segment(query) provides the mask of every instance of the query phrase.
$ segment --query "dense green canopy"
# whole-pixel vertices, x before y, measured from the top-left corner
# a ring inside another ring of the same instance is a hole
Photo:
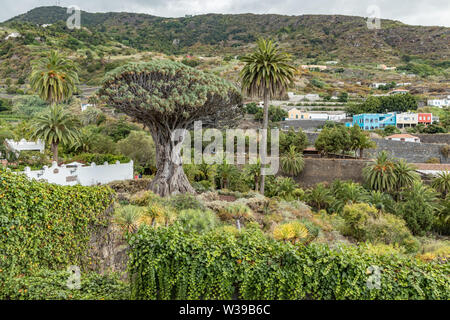
[[[202,121],[203,126],[213,126],[217,127],[231,123],[235,124],[237,117],[243,113],[242,97],[239,90],[231,83],[212,74],[203,72],[180,63],[166,60],[157,60],[147,63],[130,63],[107,74],[99,93],[101,97],[107,104],[145,124],[149,129],[155,142],[157,173],[148,188],[162,196],[179,193],[194,192],[183,170],[179,146],[183,139],[172,139],[176,129],[187,129],[196,121]]]
[[[231,83],[217,76],[187,66],[181,63],[165,60],[157,60],[146,63],[131,63],[114,70],[106,75],[100,95],[106,103],[150,126],[167,128],[171,130],[185,127],[197,120],[202,120],[204,125],[213,124],[218,125],[227,120],[234,120],[240,113],[242,109],[242,99],[239,90]]]

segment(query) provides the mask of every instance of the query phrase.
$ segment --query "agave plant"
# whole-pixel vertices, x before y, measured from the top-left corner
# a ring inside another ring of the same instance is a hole
[[[297,221],[292,222],[279,225],[274,228],[273,235],[275,239],[285,241],[290,241],[294,244],[299,241],[306,240],[309,234],[307,229],[305,225]]]
[[[119,225],[125,232],[133,233],[137,230],[139,226],[139,222],[142,214],[141,208],[132,205],[128,205],[119,208],[115,213],[113,218],[115,223]]]
[[[225,208],[225,211],[232,216],[236,221],[236,225],[238,230],[240,231],[241,229],[241,220],[245,218],[249,218],[253,216],[253,214],[250,208],[245,205],[241,204],[237,203],[239,204],[234,204],[229,206]]]

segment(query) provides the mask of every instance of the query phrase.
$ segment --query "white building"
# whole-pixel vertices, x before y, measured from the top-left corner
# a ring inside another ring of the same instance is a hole
[[[123,164],[118,161],[114,164],[109,164],[106,162],[102,165],[97,165],[93,162],[90,166],[85,166],[80,163],[73,163],[59,166],[54,161],[51,167],[44,166],[42,170],[31,171],[30,167],[26,167],[24,173],[29,179],[44,180],[50,183],[61,185],[70,186],[78,184],[85,186],[89,186],[108,183],[113,181],[128,180],[133,179],[133,161]]]
[[[417,125],[418,123],[418,114],[416,113],[399,113],[397,114],[396,115],[396,122],[397,126],[401,128],[408,127],[412,127]]]
[[[30,141],[30,142],[24,139],[21,140],[17,142],[11,139],[7,139],[5,140],[6,144],[10,150],[16,153],[20,153],[22,151],[38,151],[42,153],[44,152],[45,148],[45,143],[40,140],[36,141]]]
[[[387,83],[373,83],[369,86],[372,88],[378,89],[380,86],[386,86]]]
[[[94,106],[91,104],[81,104],[81,111],[83,112],[87,110],[87,108]]]
[[[16,32],[12,32],[14,33],[10,33],[7,37],[6,35],[5,40],[7,40],[11,38],[16,38],[21,37],[21,34]]]
[[[387,94],[392,95],[401,94],[405,94],[409,93],[409,90],[403,89],[396,89],[391,91]]]
[[[307,94],[305,95],[305,99],[306,99],[310,101],[315,101],[320,100],[320,98],[319,94]]]
[[[323,65],[301,65],[301,68],[304,69],[310,69],[308,70],[314,69],[318,69],[322,71],[327,69],[327,66]]]
[[[393,134],[395,135],[388,136],[384,139],[388,140],[397,141],[413,142],[420,143],[420,139],[418,137],[408,134]]]
[[[433,106],[441,108],[445,106],[450,106],[450,95],[446,97],[448,98],[438,99],[431,99],[427,101],[427,105],[429,106]]]

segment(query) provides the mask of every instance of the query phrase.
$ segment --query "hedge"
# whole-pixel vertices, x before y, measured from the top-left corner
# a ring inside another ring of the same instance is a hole
[[[109,187],[60,186],[52,184],[30,180],[25,176],[0,169],[0,292],[5,280],[18,276],[31,275],[41,269],[64,270],[70,265],[76,265],[82,267],[88,264],[87,252],[90,233],[96,226],[105,225],[108,220],[108,210],[112,205],[114,193]]]
[[[312,244],[306,247],[278,241],[268,237],[256,228],[249,228],[240,232],[218,229],[202,234],[184,233],[178,224],[167,228],[158,228],[144,227],[129,238],[130,250],[129,271],[132,279],[131,294],[133,299],[329,299],[450,299],[449,264],[424,263],[417,260],[388,255],[381,256],[368,254],[362,247],[341,246],[331,249],[326,244]],[[368,286],[376,276],[373,266],[380,268],[380,288]]]
[[[81,273],[80,286],[79,290],[75,288],[71,289],[66,285],[71,273],[65,271],[53,271],[44,269],[36,272],[31,275],[19,277],[7,278],[0,293],[0,299],[21,300],[120,300],[129,299],[129,285],[120,280],[118,274],[113,274],[101,275],[94,272],[85,273]]]

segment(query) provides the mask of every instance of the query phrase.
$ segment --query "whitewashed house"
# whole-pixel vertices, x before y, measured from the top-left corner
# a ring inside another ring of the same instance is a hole
[[[420,138],[409,134],[396,134],[388,136],[384,139],[394,141],[398,141],[413,142],[420,143]]]
[[[380,86],[386,86],[387,83],[373,83],[369,86],[372,88],[378,89]]]
[[[433,106],[441,108],[443,107],[450,106],[450,95],[445,98],[441,99],[433,99],[427,100],[427,105],[429,106]]]
[[[9,40],[8,39],[21,37],[21,34],[16,32],[12,32],[14,33],[10,33],[7,37],[6,35],[5,40]]]

